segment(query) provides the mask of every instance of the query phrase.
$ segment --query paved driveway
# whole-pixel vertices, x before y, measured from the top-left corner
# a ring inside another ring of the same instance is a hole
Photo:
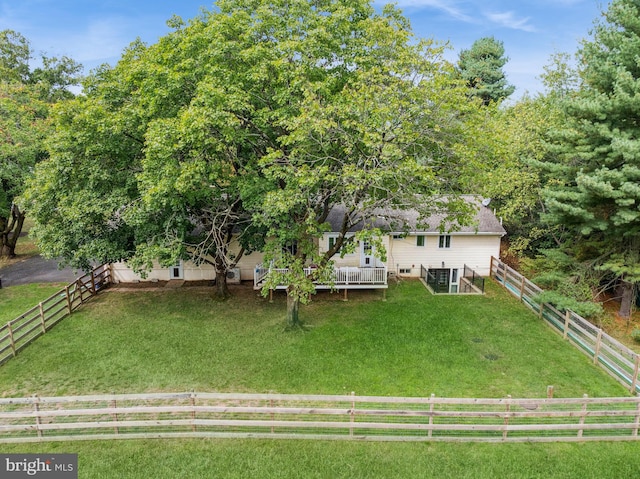
[[[69,283],[74,281],[77,277],[82,276],[83,272],[69,268],[59,269],[58,264],[56,260],[46,260],[39,255],[0,269],[0,278],[3,287],[32,283],[47,283],[58,282]]]

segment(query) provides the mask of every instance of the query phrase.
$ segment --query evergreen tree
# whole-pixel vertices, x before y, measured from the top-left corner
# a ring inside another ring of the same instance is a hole
[[[474,96],[479,97],[486,106],[491,102],[499,102],[514,92],[515,87],[507,83],[503,69],[508,59],[505,55],[504,44],[493,37],[483,37],[473,43],[470,49],[461,51],[459,56],[458,69],[462,79],[466,81]]]
[[[640,66],[638,59],[640,40],[640,0],[613,0],[600,22],[595,25],[592,39],[584,42],[579,53],[581,68],[581,89],[574,95],[568,96],[564,102],[568,121],[553,137],[553,158],[548,160],[545,166],[558,180],[546,188],[546,201],[549,213],[548,218],[553,224],[562,224],[572,229],[582,246],[577,255],[594,261],[600,269],[610,272],[619,279],[622,289],[621,317],[630,317],[634,293],[634,286],[640,279],[640,120]]]

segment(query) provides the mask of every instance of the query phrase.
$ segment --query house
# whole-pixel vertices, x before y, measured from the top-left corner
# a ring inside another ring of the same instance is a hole
[[[380,213],[372,226],[388,232],[381,239],[386,251],[386,261],[382,262],[373,245],[365,241],[360,241],[352,253],[334,256],[335,269],[334,284],[338,289],[361,289],[386,288],[388,275],[423,278],[438,292],[454,293],[461,291],[460,286],[466,271],[473,270],[478,276],[489,276],[491,257],[499,257],[501,238],[507,233],[494,213],[475,196],[464,196],[465,200],[472,204],[476,211],[474,223],[444,233],[438,228],[444,217],[437,215],[430,217],[427,226],[419,226],[418,213],[412,210]],[[215,279],[215,270],[209,265],[196,265],[186,260],[170,268],[163,268],[157,265],[148,273],[146,281],[179,279],[187,281],[210,280]],[[242,257],[235,269],[229,272],[228,281],[253,280],[255,289],[260,289],[270,269],[269,265],[264,265],[262,252],[253,252]],[[332,229],[318,240],[319,252],[326,252],[335,244],[342,218],[342,211],[336,206],[327,219]],[[123,263],[112,264],[112,274],[115,282],[127,282],[143,280]],[[401,215],[404,226],[402,231],[393,231],[392,216],[397,217]],[[346,235],[355,235],[361,226],[355,226]],[[231,251],[239,251],[239,245],[232,245]],[[328,288],[328,285],[317,285],[318,289]]]

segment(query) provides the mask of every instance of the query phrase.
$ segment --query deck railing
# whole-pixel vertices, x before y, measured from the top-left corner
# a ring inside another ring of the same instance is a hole
[[[358,267],[335,267],[332,276],[332,282],[334,286],[363,285],[387,285],[387,267],[370,267],[366,268]],[[259,287],[266,281],[267,277],[270,273],[288,273],[288,268],[273,268],[259,264],[254,269],[254,286]],[[314,270],[312,267],[308,267],[303,270],[307,276],[313,275]]]

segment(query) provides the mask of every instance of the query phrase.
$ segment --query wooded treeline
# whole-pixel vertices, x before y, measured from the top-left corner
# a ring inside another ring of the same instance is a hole
[[[397,8],[389,6],[377,12],[367,0],[274,1],[258,0],[222,1],[190,21],[170,19],[171,32],[153,45],[132,42],[115,66],[103,65],[82,80],[82,94],[74,96],[65,87],[75,82],[79,70],[72,60],[45,60],[41,69],[30,71],[28,42],[15,32],[4,32],[0,50],[3,123],[0,127],[0,226],[4,255],[10,255],[25,213],[34,219],[33,235],[44,254],[81,268],[95,262],[126,261],[142,272],[156,259],[167,266],[181,259],[212,263],[220,277],[240,259],[229,251],[232,238],[239,241],[242,253],[258,249],[290,273],[276,280],[288,284],[289,322],[297,323],[297,309],[330,268],[333,255],[352,249],[359,238],[375,242],[379,232],[369,227],[380,208],[418,209],[426,222],[432,212],[445,212],[453,223],[469,221],[469,212],[455,196],[467,192],[489,197],[509,232],[507,254],[555,296],[544,300],[583,314],[597,314],[596,296],[604,290],[622,296],[620,315],[629,316],[640,276],[640,152],[637,96],[640,80],[634,49],[639,40],[640,4],[630,0],[614,0],[576,54],[556,54],[542,73],[547,91],[515,100],[502,68],[508,60],[502,42],[492,37],[480,39],[453,64],[444,59],[445,44],[413,37],[408,21]],[[320,256],[313,242],[327,230],[327,213],[337,204],[344,206],[343,227],[331,250]],[[318,266],[314,278],[302,273],[310,262]],[[226,281],[218,281],[218,295],[227,296]],[[364,226],[357,237],[346,234],[356,225]]]

